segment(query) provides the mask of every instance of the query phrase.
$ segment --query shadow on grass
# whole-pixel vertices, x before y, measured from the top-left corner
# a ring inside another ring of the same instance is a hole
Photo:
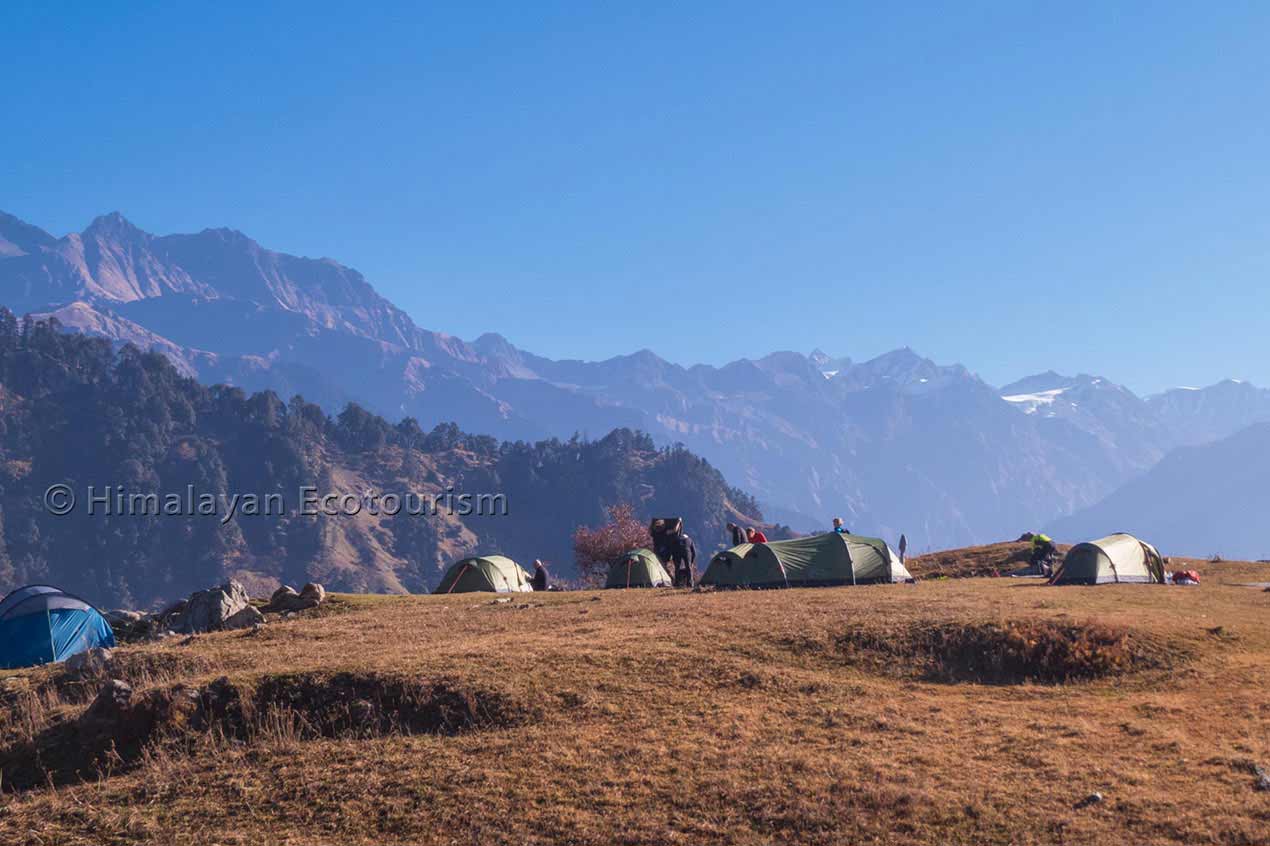
[[[449,680],[427,681],[374,674],[343,673],[331,674],[304,673],[266,676],[251,686],[240,686],[223,677],[201,688],[178,684],[134,694],[128,685],[113,680],[105,683],[91,705],[76,718],[55,722],[31,737],[0,750],[0,788],[6,791],[24,791],[46,786],[57,786],[128,771],[159,747],[175,750],[192,748],[199,739],[242,743],[301,742],[324,738],[367,738],[398,734],[454,735],[468,731],[515,726],[533,713],[500,692],[468,688]]]

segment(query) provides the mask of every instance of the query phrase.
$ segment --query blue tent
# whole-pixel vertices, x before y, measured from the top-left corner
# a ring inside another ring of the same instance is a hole
[[[73,655],[95,647],[115,647],[115,639],[112,629],[101,613],[91,605],[54,587],[42,585],[34,585],[16,589],[0,601],[0,669],[11,669],[61,661]]]

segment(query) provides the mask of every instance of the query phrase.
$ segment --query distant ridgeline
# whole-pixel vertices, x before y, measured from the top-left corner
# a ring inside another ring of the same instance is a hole
[[[502,552],[523,561],[544,558],[557,576],[573,576],[571,534],[576,525],[602,522],[606,505],[630,501],[640,515],[681,514],[704,552],[723,541],[728,520],[761,520],[755,500],[727,484],[718,471],[682,446],[658,449],[647,434],[619,428],[599,440],[508,442],[465,434],[449,423],[425,433],[411,417],[394,425],[354,404],[334,418],[298,396],[286,403],[270,391],[249,396],[235,386],[204,386],[180,375],[164,356],[127,346],[116,353],[107,340],[60,332],[55,322],[19,322],[9,310],[0,308],[0,593],[24,582],[49,582],[103,605],[148,606],[236,576],[261,593],[277,581],[296,584],[316,579],[335,591],[420,592],[436,583],[445,564],[470,553]]]

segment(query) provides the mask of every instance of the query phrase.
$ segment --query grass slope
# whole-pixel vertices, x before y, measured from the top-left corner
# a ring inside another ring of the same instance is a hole
[[[718,843],[1270,843],[1270,792],[1254,791],[1253,765],[1270,766],[1270,594],[1235,584],[1270,579],[1267,565],[1207,564],[1202,587],[1116,586],[1055,588],[1024,580],[972,578],[906,585],[758,592],[613,591],[512,596],[341,597],[322,617],[119,650],[118,667],[140,690],[203,689],[219,678],[259,708],[238,729],[223,721],[197,731],[177,720],[171,738],[130,757],[108,757],[88,779],[62,775],[31,788],[12,790],[22,742],[41,744],[47,762],[71,751],[49,747],[84,709],[91,692],[56,685],[57,668],[10,675],[1,733],[7,785],[0,806],[0,843],[12,844]],[[1025,682],[1011,656],[1044,649],[1046,677]],[[1077,810],[1078,801],[1096,790],[1106,801]],[[993,670],[979,684],[965,662]],[[1090,679],[1062,682],[1072,669],[1089,671]]]

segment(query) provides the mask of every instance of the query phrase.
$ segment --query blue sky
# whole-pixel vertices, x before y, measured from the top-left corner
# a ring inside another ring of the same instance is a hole
[[[676,362],[719,362],[785,348],[865,358],[906,344],[942,362],[960,361],[996,384],[1043,369],[1097,372],[1144,391],[1235,376],[1270,385],[1270,49],[1270,4],[952,3],[940,6],[828,3],[567,4],[544,2],[343,7],[314,4],[144,4],[4,5],[0,29],[0,208],[59,234],[83,228],[94,215],[118,208],[142,228],[161,233],[230,225],[281,251],[336,258],[357,268],[423,326],[470,338],[496,330],[524,348],[553,357],[601,358],[647,347]]]

